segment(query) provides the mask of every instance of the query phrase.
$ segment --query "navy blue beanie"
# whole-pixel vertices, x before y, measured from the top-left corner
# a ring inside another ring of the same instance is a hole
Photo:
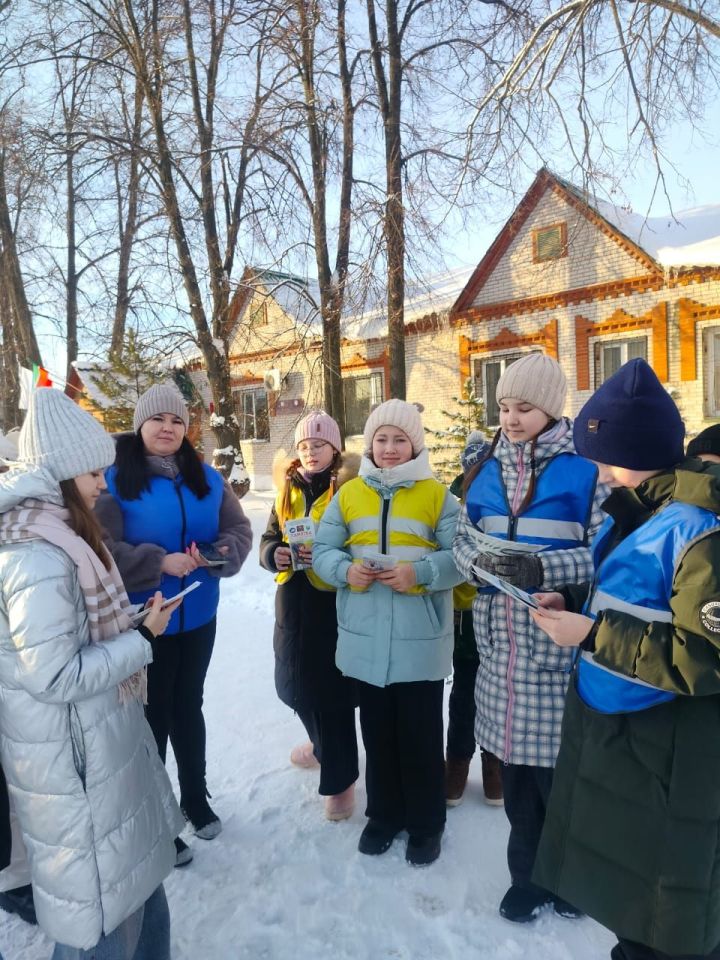
[[[697,457],[703,454],[708,454],[720,455],[720,423],[707,428],[700,433],[688,444],[687,451],[687,456],[692,457]]]
[[[642,359],[634,359],[625,364],[596,391],[585,404],[575,419],[573,432],[575,448],[581,456],[599,463],[635,470],[656,470],[673,466],[684,458],[683,444],[685,429],[679,410],[646,361]]]

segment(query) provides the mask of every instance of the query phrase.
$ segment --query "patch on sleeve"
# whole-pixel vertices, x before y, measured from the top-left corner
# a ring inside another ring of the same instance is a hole
[[[705,629],[713,633],[720,633],[720,600],[714,600],[706,603],[700,608],[700,620]]]

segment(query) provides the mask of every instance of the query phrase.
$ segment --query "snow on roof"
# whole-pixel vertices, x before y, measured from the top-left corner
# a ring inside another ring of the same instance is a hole
[[[140,373],[137,380],[126,377],[111,368],[110,364],[106,362],[91,362],[73,361],[73,366],[77,372],[84,387],[87,398],[103,409],[116,406],[120,399],[108,397],[102,388],[101,383],[107,377],[112,384],[122,391],[122,400],[125,405],[134,406],[139,396],[154,383],[153,378]]]
[[[404,308],[404,323],[407,325],[425,316],[443,311],[450,308],[466,285],[474,267],[465,265],[434,275],[422,281],[406,281]],[[380,303],[376,296],[374,303],[368,303],[363,310],[345,317],[342,322],[342,331],[345,338],[361,340],[385,336],[388,331],[386,303]]]
[[[600,200],[595,206],[599,213],[664,267],[720,266],[720,204],[710,204],[679,211],[674,216],[654,217],[645,218],[641,215]]]
[[[283,311],[299,325],[312,329],[321,329],[320,308],[320,291],[318,282],[313,279],[300,277],[277,271],[258,269],[254,276],[246,280],[246,284],[261,286]]]

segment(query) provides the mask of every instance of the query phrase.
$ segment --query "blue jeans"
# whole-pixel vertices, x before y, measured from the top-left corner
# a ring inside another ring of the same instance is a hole
[[[169,911],[163,887],[161,884],[140,909],[130,916],[107,936],[103,935],[96,946],[88,950],[84,950],[60,944],[56,944],[51,960],[170,960],[170,922]]]

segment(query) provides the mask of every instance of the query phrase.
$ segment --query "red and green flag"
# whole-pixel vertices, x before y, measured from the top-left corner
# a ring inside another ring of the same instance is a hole
[[[47,370],[41,366],[33,362],[33,383],[34,387],[52,387],[52,381]]]

